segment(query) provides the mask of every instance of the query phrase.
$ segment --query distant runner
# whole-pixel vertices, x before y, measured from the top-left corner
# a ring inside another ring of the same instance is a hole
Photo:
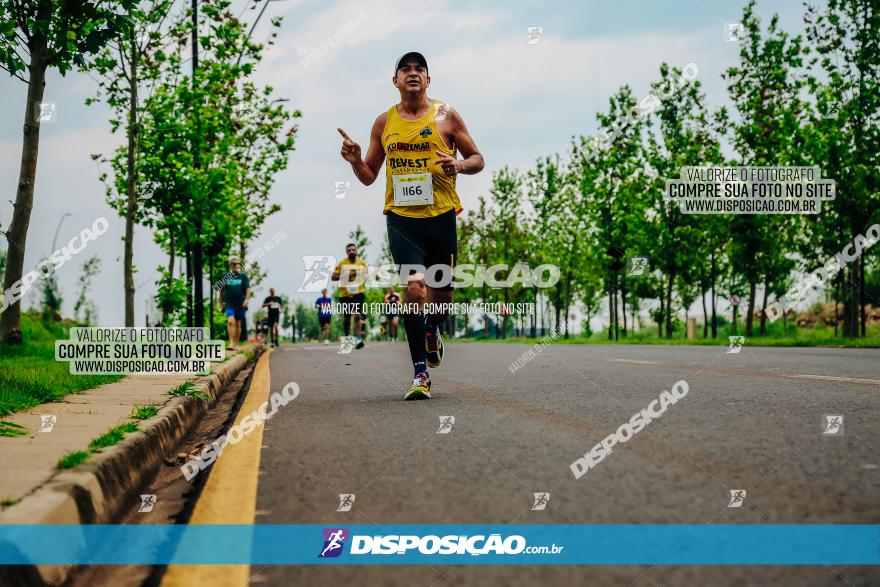
[[[365,285],[368,267],[365,262],[357,256],[357,246],[353,243],[349,243],[346,247],[346,257],[337,264],[331,277],[332,281],[340,281],[340,304],[343,304],[343,327],[345,336],[349,338],[351,317],[354,316],[355,349],[360,349],[364,347],[363,334],[363,305],[365,301]]]
[[[389,341],[396,341],[398,332],[399,318],[395,305],[400,303],[400,297],[397,293],[393,284],[384,298],[384,302],[389,305],[389,311],[387,314],[387,332]]]
[[[262,306],[267,309],[267,317],[270,341],[272,345],[278,347],[278,342],[280,315],[283,305],[283,299],[279,296],[275,295],[275,289],[270,287],[269,291],[270,295],[265,298]]]
[[[317,299],[314,305],[317,310],[317,314],[319,326],[319,336],[323,336],[325,346],[329,344],[330,330],[330,325],[332,314],[331,310],[332,306],[332,299],[327,296],[327,289],[322,289],[322,296]]]
[[[384,209],[392,255],[396,264],[418,264],[428,267],[438,263],[454,268],[457,251],[456,216],[462,209],[455,187],[457,174],[476,174],[484,168],[484,161],[458,112],[441,100],[427,98],[426,94],[430,81],[426,59],[419,52],[408,52],[397,61],[392,80],[400,95],[400,102],[378,116],[373,124],[366,159],[361,159],[361,148],[342,128],[338,129],[343,139],[341,155],[351,166],[359,181],[370,186],[377,178],[387,155],[388,160],[385,166],[386,188]],[[423,316],[408,312],[403,317],[415,376],[403,399],[425,399],[431,397],[428,366],[439,366],[443,358],[443,346],[438,327],[448,316],[439,313]],[[437,289],[426,286],[424,275],[415,272],[406,277],[406,303],[449,303],[453,299],[451,285]],[[463,159],[456,159],[456,151],[461,151]]]
[[[251,296],[251,291],[248,277],[241,270],[241,261],[236,257],[232,257],[229,262],[229,272],[222,288],[219,293],[219,302],[227,317],[228,350],[235,350],[236,344],[240,339],[242,324],[248,305],[248,301]]]

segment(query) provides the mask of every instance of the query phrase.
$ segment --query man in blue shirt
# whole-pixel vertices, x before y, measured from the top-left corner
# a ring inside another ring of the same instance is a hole
[[[327,290],[326,288],[322,290],[322,296],[317,299],[315,303],[315,307],[318,311],[318,318],[320,334],[324,339],[324,345],[328,345],[329,343],[331,313],[332,301],[327,295]]]
[[[220,291],[220,300],[227,317],[227,324],[228,344],[227,349],[234,350],[236,345],[240,338],[242,321],[247,310],[248,303],[251,293],[248,277],[241,270],[241,262],[237,257],[230,258],[229,271],[223,278],[224,285]]]

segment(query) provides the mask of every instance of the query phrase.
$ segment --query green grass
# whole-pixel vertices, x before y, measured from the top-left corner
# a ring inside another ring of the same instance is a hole
[[[57,469],[68,469],[73,468],[85,462],[91,454],[84,451],[74,451],[65,455],[59,459],[56,465]]]
[[[59,401],[67,394],[80,392],[121,379],[120,375],[70,375],[68,362],[55,362],[54,341],[59,338],[68,339],[68,326],[63,326],[57,323],[43,321],[37,314],[22,314],[21,321],[24,343],[20,345],[10,345],[0,344],[0,387],[0,417],[48,402]]]
[[[153,404],[151,405],[147,405],[141,406],[135,405],[132,414],[131,418],[138,420],[145,420],[154,417],[158,412],[158,405]]]
[[[210,399],[202,392],[195,389],[192,381],[187,381],[171,389],[168,394],[175,397],[196,397],[205,401]]]
[[[134,422],[130,422],[116,427],[89,442],[89,450],[93,453],[98,452],[102,449],[112,446],[120,442],[124,437],[126,433],[134,432],[138,430],[138,424]]]
[[[812,328],[800,328],[790,322],[785,332],[780,320],[775,323],[768,324],[767,335],[746,337],[745,346],[809,347],[876,348],[880,348],[880,325],[867,326],[865,338],[849,339],[834,336],[834,329],[825,325],[819,325]],[[608,340],[607,331],[595,332],[589,337],[578,334],[571,334],[567,340],[561,335],[550,344],[616,344],[728,346],[730,337],[733,333],[730,324],[725,324],[718,328],[718,338],[702,338],[702,327],[698,326],[696,339],[687,339],[684,335],[683,326],[676,330],[672,339],[658,337],[656,325],[636,332],[630,332],[626,338],[621,335],[618,341]],[[480,337],[452,339],[454,341],[532,344],[542,342],[543,337],[509,337],[505,339],[485,338]],[[740,321],[737,334],[744,335],[744,325]],[[754,332],[759,331],[757,320],[753,327]]]
[[[0,421],[0,436],[13,437],[26,435],[28,433],[27,429],[20,425],[14,423],[5,421]]]
[[[0,501],[0,506],[4,506],[5,507],[14,505],[18,503],[18,499],[14,497],[7,497],[1,500]]]
[[[87,461],[90,456],[99,452],[103,449],[117,444],[123,440],[125,434],[138,431],[138,424],[134,422],[130,422],[113,428],[101,435],[91,441],[88,446],[88,451],[74,451],[67,454],[60,458],[56,465],[57,469],[68,469],[73,468]]]

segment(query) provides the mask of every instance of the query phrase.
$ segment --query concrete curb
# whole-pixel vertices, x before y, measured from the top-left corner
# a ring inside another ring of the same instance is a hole
[[[86,463],[69,470],[61,471],[18,503],[0,513],[0,524],[111,524],[136,501],[130,487],[140,487],[152,478],[168,456],[191,431],[250,360],[243,352],[223,363],[213,374],[198,378],[193,387],[210,398],[207,402],[197,397],[176,397],[167,402],[157,415],[141,423],[139,430],[125,436],[123,441],[91,457]],[[71,578],[72,565],[23,565],[19,566],[0,566],[0,585],[60,585]],[[264,349],[259,345],[250,348],[258,356]],[[15,546],[0,544],[0,549]]]

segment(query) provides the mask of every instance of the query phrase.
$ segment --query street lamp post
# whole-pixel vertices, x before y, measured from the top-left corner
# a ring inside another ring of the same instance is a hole
[[[282,0],[266,0],[264,4],[257,17],[253,23],[248,33],[247,38],[250,39],[250,38],[263,15],[270,2],[275,1],[284,1]],[[242,49],[237,59],[236,64],[237,65],[239,64],[244,52],[244,46]]]
[[[68,212],[63,214],[59,221],[53,238],[52,245],[50,252],[50,254],[56,250],[57,238],[60,231],[61,225],[65,218],[73,215]]]

